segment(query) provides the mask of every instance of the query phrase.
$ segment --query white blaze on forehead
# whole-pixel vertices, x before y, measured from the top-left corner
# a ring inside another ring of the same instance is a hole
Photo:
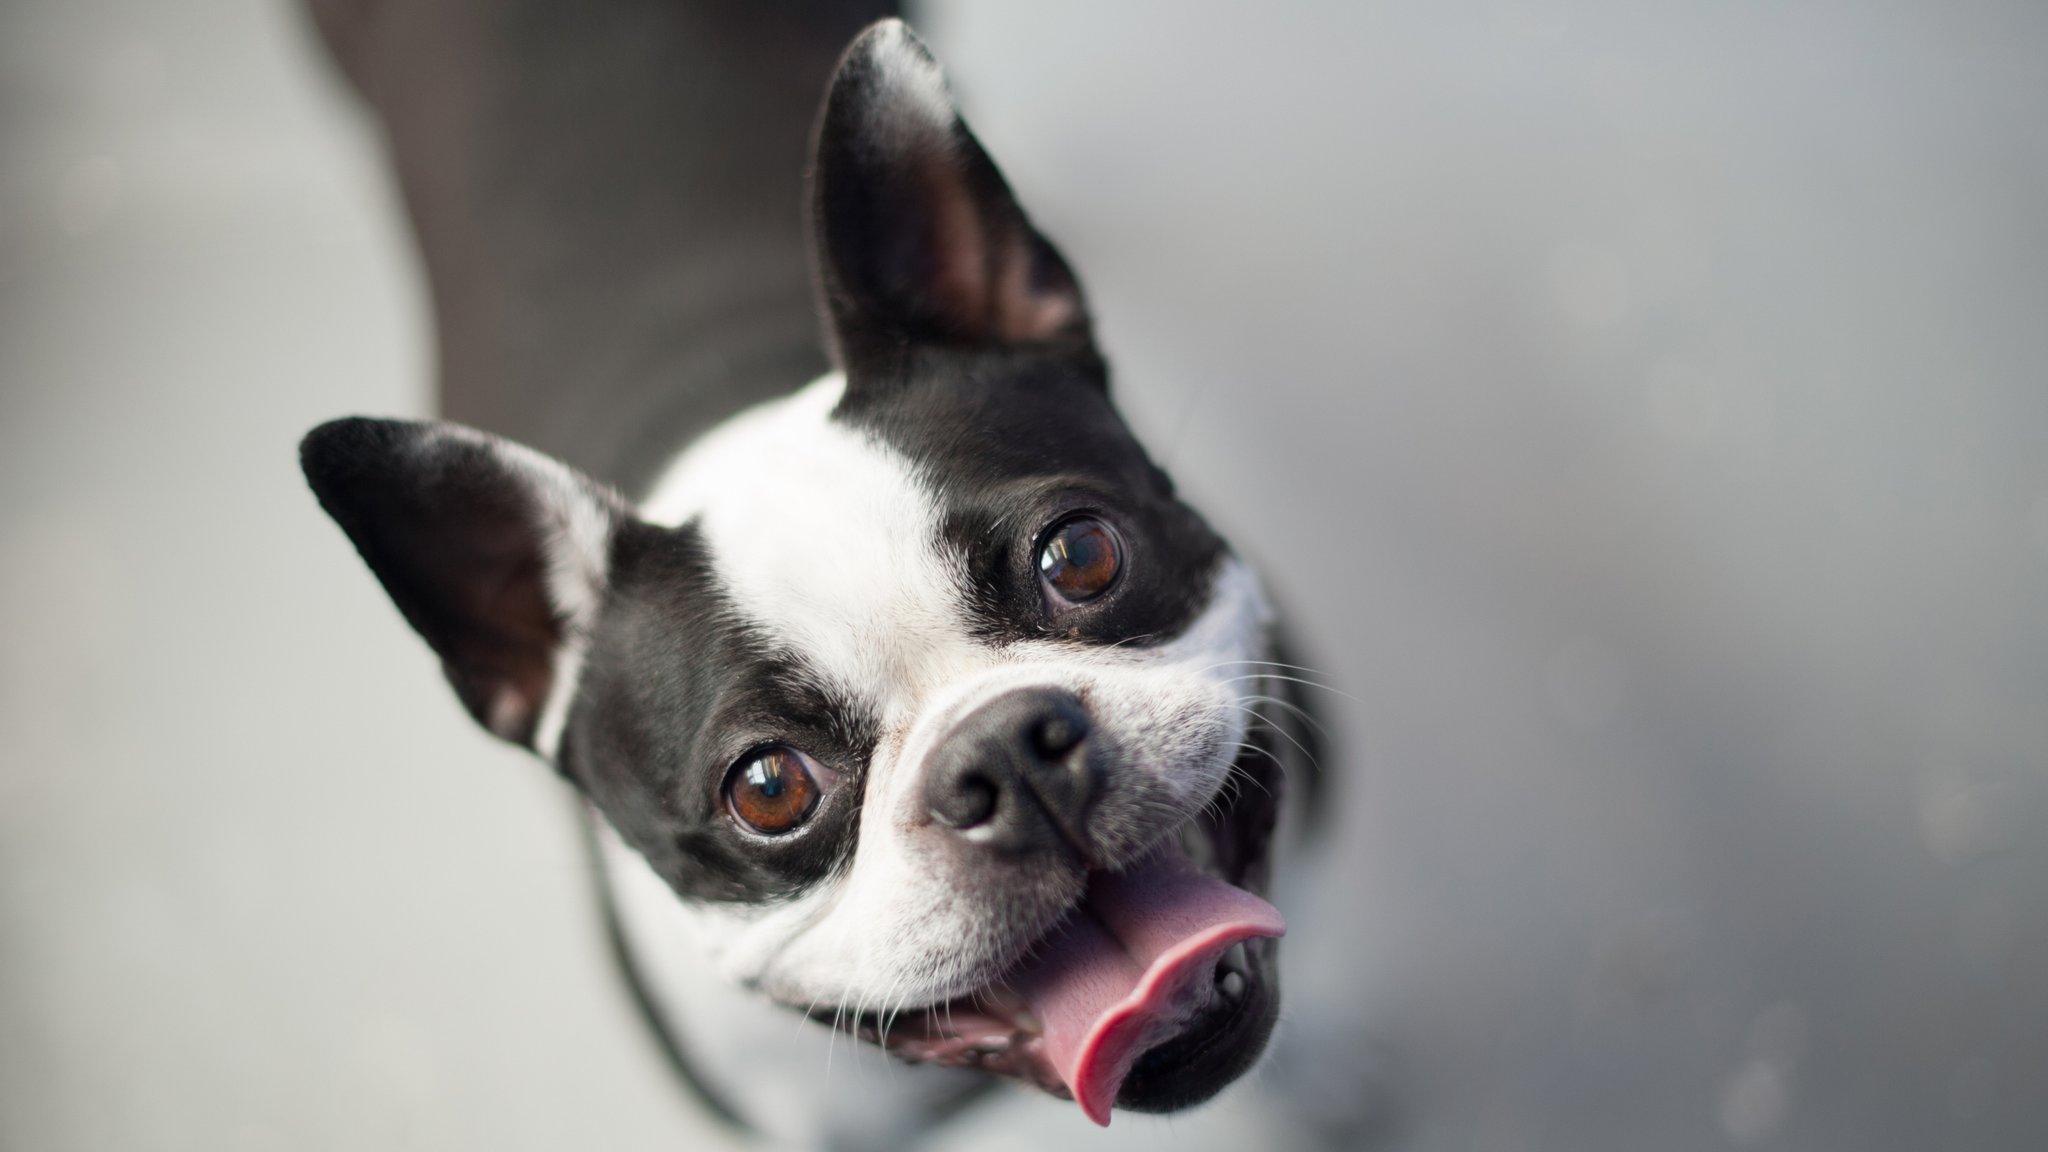
[[[668,525],[697,521],[718,576],[741,613],[839,690],[884,707],[914,700],[921,687],[968,656],[964,567],[941,546],[939,505],[908,459],[870,437],[830,418],[843,390],[843,376],[827,375],[787,399],[764,404],[729,421],[685,453],[661,480],[643,510],[648,519]]]

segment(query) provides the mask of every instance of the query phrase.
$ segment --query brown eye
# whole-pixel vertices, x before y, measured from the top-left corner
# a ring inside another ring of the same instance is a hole
[[[1121,551],[1119,539],[1106,523],[1091,516],[1078,516],[1063,522],[1047,535],[1039,551],[1038,564],[1042,579],[1048,588],[1065,602],[1077,604],[1097,597],[1109,589],[1121,571]]]
[[[803,823],[815,809],[822,789],[810,758],[788,746],[774,746],[754,752],[734,765],[729,771],[723,784],[728,805],[735,818],[759,833],[774,835],[791,831]]]

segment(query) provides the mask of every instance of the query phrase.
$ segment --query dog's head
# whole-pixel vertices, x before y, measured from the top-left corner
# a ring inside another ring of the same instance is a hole
[[[867,31],[843,58],[818,122],[811,204],[823,310],[841,373],[728,422],[691,447],[640,508],[536,452],[450,425],[346,419],[315,429],[302,448],[309,481],[485,727],[554,761],[704,923],[726,978],[915,1060],[984,1068],[1073,1096],[1099,1121],[1113,1104],[1156,1111],[1204,1100],[1251,1066],[1277,1014],[1276,913],[1261,899],[1281,773],[1260,710],[1269,700],[1268,610],[1256,580],[1148,458],[1113,409],[1079,285],[957,115],[938,67],[899,23]]]

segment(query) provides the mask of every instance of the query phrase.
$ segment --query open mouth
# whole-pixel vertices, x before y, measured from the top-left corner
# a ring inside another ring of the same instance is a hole
[[[1259,895],[1266,887],[1282,776],[1271,751],[1254,742],[1240,755],[1220,796],[1147,857],[1118,871],[1091,873],[1082,901],[1022,962],[991,985],[950,1001],[916,1010],[862,1016],[848,1025],[855,1034],[910,1062],[972,1068],[1029,1082],[1055,1095],[1074,1099],[1094,1122],[1107,1126],[1113,1106],[1139,1111],[1168,1111],[1205,1101],[1249,1069],[1263,1049],[1278,1013],[1276,941],[1286,928],[1280,913]]]

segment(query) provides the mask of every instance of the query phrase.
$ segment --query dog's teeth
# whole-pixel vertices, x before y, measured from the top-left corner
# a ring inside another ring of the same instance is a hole
[[[1236,971],[1226,971],[1217,983],[1218,989],[1225,998],[1235,1001],[1243,996],[1246,984],[1244,976]]]

